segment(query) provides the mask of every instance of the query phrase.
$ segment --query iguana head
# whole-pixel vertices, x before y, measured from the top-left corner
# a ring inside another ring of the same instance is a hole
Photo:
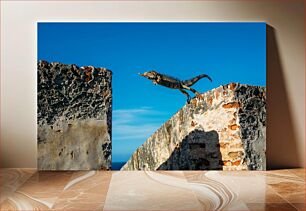
[[[157,78],[157,74],[159,74],[155,71],[153,70],[151,71],[145,72],[141,74],[140,72],[139,75],[144,77],[150,80],[158,79]]]

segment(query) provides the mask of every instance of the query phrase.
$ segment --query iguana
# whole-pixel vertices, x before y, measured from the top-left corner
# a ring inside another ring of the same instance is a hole
[[[207,78],[212,82],[212,80],[208,75],[204,74],[199,75],[191,79],[182,81],[174,77],[168,76],[157,72],[153,70],[152,71],[141,73],[138,74],[152,81],[154,85],[158,84],[169,88],[175,89],[179,89],[186,97],[187,95],[187,103],[191,102],[190,101],[190,96],[186,90],[192,91],[198,98],[202,98],[201,94],[191,87],[193,85],[199,80],[202,78],[206,77]]]

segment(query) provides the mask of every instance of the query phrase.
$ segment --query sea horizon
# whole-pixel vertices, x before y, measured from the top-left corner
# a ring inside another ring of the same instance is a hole
[[[120,170],[122,167],[122,165],[123,167],[126,162],[112,162],[111,169],[114,170]]]

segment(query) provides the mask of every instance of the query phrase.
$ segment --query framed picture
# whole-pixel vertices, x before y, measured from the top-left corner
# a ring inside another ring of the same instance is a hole
[[[121,22],[69,23],[39,22],[38,28],[38,169],[43,170],[86,170],[90,169],[123,170],[266,170],[266,24],[262,22],[227,23],[183,22]]]

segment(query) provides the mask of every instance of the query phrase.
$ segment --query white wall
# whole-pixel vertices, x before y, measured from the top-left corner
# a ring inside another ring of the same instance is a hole
[[[36,21],[43,21],[182,21],[204,21],[208,22],[215,21],[223,22],[234,21],[240,22],[255,21],[265,21],[275,29],[268,29],[268,82],[267,86],[268,94],[268,118],[267,159],[269,168],[304,166],[305,148],[305,58],[304,5],[303,1],[241,1],[236,1],[140,1],[74,1],[1,1],[1,159],[3,167],[36,167],[36,56],[37,52],[36,45]]]

